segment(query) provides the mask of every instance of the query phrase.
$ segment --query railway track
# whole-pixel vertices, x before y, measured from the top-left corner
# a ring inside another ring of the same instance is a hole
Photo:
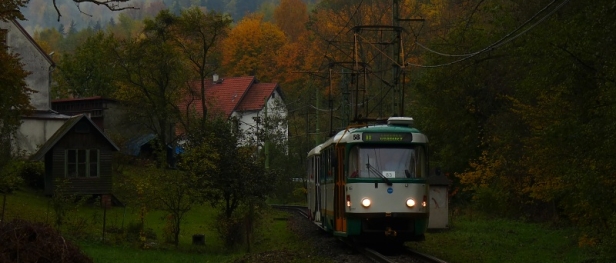
[[[361,254],[366,258],[373,262],[380,263],[403,263],[401,262],[410,263],[447,263],[447,262],[432,256],[418,252],[407,247],[402,247],[398,249],[389,249],[368,247],[363,245],[354,243],[344,239],[338,239],[345,243],[351,249]],[[291,211],[298,213],[304,218],[308,219],[308,213],[306,208],[302,206],[290,205],[271,205],[273,208]]]
[[[303,217],[307,219],[308,219],[308,212],[306,208],[306,207],[301,206],[297,205],[287,205],[271,204],[273,205],[269,205],[273,208],[285,210],[289,210],[294,211],[298,213]]]
[[[447,263],[447,262],[432,256],[422,253],[418,252],[407,247],[403,247],[394,249],[380,248],[372,248],[356,244],[349,244],[354,250],[358,251],[373,262],[380,263]]]

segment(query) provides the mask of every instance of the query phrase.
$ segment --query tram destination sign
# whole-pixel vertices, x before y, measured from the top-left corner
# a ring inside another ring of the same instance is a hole
[[[413,137],[411,133],[363,133],[362,136],[362,140],[365,142],[412,142]]]

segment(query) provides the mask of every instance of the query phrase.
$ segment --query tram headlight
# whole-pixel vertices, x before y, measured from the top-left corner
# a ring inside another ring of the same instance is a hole
[[[364,198],[363,200],[362,198],[361,205],[366,208],[370,206],[371,204],[371,200],[367,198]]]
[[[415,201],[412,199],[407,199],[406,201],[406,205],[410,208],[414,207],[415,205]]]

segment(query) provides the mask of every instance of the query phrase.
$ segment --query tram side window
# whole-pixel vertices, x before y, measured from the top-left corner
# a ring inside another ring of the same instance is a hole
[[[419,179],[420,178],[426,177],[427,173],[427,164],[426,166],[427,160],[425,150],[423,146],[419,146],[415,149],[417,157],[416,160],[417,161],[416,166],[416,175]]]
[[[358,157],[359,147],[354,147],[350,150],[349,155],[349,159],[348,170],[347,168],[348,173],[347,176],[351,178],[355,178],[359,177],[360,168],[358,160]]]
[[[314,171],[315,181],[317,181],[317,179],[320,183],[321,181],[320,158],[321,160],[320,156],[315,156],[314,159]]]
[[[332,175],[332,170],[330,154],[329,150],[326,150],[325,152],[325,156],[323,156],[323,164],[326,166],[322,168],[325,172],[324,176],[326,182],[329,182],[329,179]]]
[[[312,182],[314,178],[313,160],[314,157],[309,157],[311,158],[308,158],[306,167],[307,171],[306,172],[307,180],[310,182]]]
[[[333,148],[331,147],[326,150],[325,162],[326,164],[325,170],[327,171],[325,175],[326,179],[326,182],[332,182],[334,181],[336,169],[333,166],[334,162],[333,161],[334,154],[333,156]]]
[[[329,176],[329,156],[328,151],[324,150],[322,153],[320,160],[320,168],[322,172],[320,179],[323,182],[325,182]]]

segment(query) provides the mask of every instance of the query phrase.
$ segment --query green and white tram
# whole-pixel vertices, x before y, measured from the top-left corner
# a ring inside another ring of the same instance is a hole
[[[428,168],[427,152],[428,140],[426,136],[412,126],[412,117],[391,117],[384,125],[359,126],[342,131],[311,150],[308,155],[307,182],[307,202],[312,220],[322,228],[336,235],[360,241],[377,242],[387,241],[399,244],[406,241],[423,240],[428,225],[429,209],[428,204],[429,187],[427,182]]]

